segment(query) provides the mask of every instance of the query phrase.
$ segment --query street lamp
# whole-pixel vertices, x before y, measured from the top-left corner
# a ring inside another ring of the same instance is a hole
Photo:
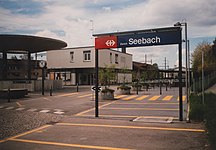
[[[188,102],[189,97],[188,92],[188,42],[189,42],[187,38],[187,22],[186,21],[184,22],[178,22],[174,24],[174,26],[181,27],[181,26],[185,26],[185,42],[186,56],[186,65],[185,63],[186,67],[186,73],[185,77],[186,91],[186,101]]]

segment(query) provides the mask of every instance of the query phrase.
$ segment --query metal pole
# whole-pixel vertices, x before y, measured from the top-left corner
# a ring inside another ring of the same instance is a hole
[[[77,82],[76,87],[77,85],[76,90],[78,93],[79,91],[79,87]]]
[[[190,122],[189,114],[190,112],[190,98],[189,100],[190,92],[190,45],[189,40],[187,40],[188,42],[188,94],[187,109],[187,116],[186,120],[189,124]]]
[[[44,95],[44,85],[45,73],[45,67],[43,67],[42,70],[42,95]]]
[[[202,102],[204,105],[204,52],[202,49]]]
[[[179,76],[178,74],[179,78],[179,121],[183,121],[183,109],[182,94],[182,43],[179,43]]]
[[[186,65],[185,76],[185,84],[186,88],[185,86],[186,90],[185,89],[186,96],[186,100],[188,103],[188,45],[187,41],[188,43],[187,36],[187,24],[185,21],[184,25],[185,23],[185,44],[186,56],[185,60],[186,58],[185,63],[186,61],[185,67]]]
[[[188,95],[190,95],[190,81],[191,83],[190,74],[190,42],[188,39]]]
[[[98,49],[95,49],[95,117],[99,117],[99,113],[98,104],[99,100],[98,99],[98,69],[99,71],[98,66]]]

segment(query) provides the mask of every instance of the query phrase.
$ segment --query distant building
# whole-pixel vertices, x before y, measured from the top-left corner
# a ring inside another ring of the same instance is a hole
[[[94,46],[89,46],[87,47],[86,47],[67,48],[63,50],[48,51],[47,54],[47,66],[50,80],[51,79],[61,79],[66,82],[64,83],[67,84],[76,85],[77,83],[80,85],[92,85],[94,84],[95,74],[95,50]],[[109,66],[114,65],[115,71],[116,69],[116,78],[115,83],[130,82],[132,81],[132,73],[125,73],[121,70],[127,69],[132,71],[132,56],[133,55],[109,49],[102,49],[104,50],[99,50],[99,68],[104,68],[105,66]]]

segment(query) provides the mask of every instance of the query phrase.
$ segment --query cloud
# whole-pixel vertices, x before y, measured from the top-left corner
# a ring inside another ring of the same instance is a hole
[[[136,30],[171,26],[178,21],[186,20],[188,24],[188,37],[205,36],[215,36],[216,26],[216,0],[184,0],[180,1],[166,0],[107,0],[92,0],[94,1],[84,0],[75,1],[67,0],[33,0],[23,7],[8,7],[4,7],[0,6],[0,33],[7,33],[30,34],[51,37],[66,41],[68,43],[69,47],[93,45],[94,42],[92,36],[92,24],[93,22],[94,33],[100,33],[122,31]],[[147,54],[152,57],[152,59],[161,63],[163,62],[164,56],[170,57],[170,64],[175,64],[177,56],[175,53],[176,51],[176,46],[173,48],[172,46],[164,47],[152,47],[144,48]],[[144,56],[142,51],[137,49],[134,55],[135,59],[142,61]],[[35,5],[35,10],[38,12],[28,13],[28,11],[24,11],[31,3]],[[169,52],[174,50],[174,54]],[[22,0],[20,4],[25,3]]]

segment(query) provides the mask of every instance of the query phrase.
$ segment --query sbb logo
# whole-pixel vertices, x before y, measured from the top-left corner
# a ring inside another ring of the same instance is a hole
[[[115,45],[115,41],[113,40],[107,40],[106,43],[107,46],[114,46]]]
[[[117,36],[107,36],[103,37],[99,37],[95,39],[95,48],[98,49],[114,48],[117,48]]]

